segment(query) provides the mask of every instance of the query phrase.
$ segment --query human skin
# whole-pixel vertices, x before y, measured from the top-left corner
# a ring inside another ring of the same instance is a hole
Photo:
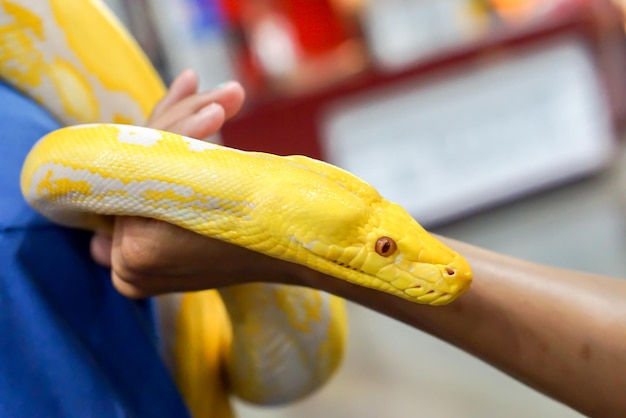
[[[167,293],[198,290],[240,284],[262,276],[264,280],[313,287],[336,294],[431,334],[480,358],[522,382],[584,414],[595,417],[622,417],[626,408],[626,396],[622,393],[626,385],[626,280],[612,278],[549,267],[502,255],[443,237],[439,238],[466,258],[472,266],[474,278],[471,288],[450,306],[436,307],[420,305],[321,274],[305,267],[281,261],[241,248],[206,238],[165,223],[142,218],[117,218],[112,235],[97,234],[92,243],[92,254],[99,263],[111,267],[113,284],[123,294],[134,299]],[[210,92],[198,100],[193,75],[181,75],[155,113],[149,125],[200,138],[215,133],[226,119],[236,113],[243,101],[243,89],[234,83],[220,92]],[[198,116],[210,102],[220,103],[220,109]]]

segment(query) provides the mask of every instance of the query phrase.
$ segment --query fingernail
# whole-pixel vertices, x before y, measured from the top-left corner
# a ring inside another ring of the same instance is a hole
[[[196,77],[196,71],[190,68],[188,68],[180,72],[178,77]]]
[[[233,82],[229,80],[229,81],[222,82],[218,84],[213,88],[215,89],[221,89],[231,84]]]
[[[186,69],[182,71],[171,81],[170,85],[170,89],[176,85],[181,83],[186,79],[191,77],[195,77],[195,72],[190,69]]]

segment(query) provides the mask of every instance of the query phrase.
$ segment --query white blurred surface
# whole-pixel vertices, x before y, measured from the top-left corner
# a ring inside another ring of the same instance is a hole
[[[508,54],[504,52],[439,72],[425,79],[411,80],[353,96],[329,105],[324,119],[322,144],[326,157],[330,162],[351,172],[373,185],[388,199],[399,203],[426,226],[556,183],[594,171],[605,165],[613,152],[614,137],[602,83],[598,77],[593,56],[587,44],[570,34]]]

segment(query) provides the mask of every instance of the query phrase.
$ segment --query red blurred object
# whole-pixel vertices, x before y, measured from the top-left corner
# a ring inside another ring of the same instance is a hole
[[[329,88],[293,97],[278,97],[254,102],[239,116],[224,127],[222,137],[225,144],[239,149],[265,151],[281,155],[302,154],[321,159],[326,157],[320,143],[320,121],[325,110],[337,100],[347,99],[356,94],[388,87],[392,88],[407,81],[420,80],[454,68],[467,67],[490,56],[499,57],[520,48],[542,43],[566,34],[572,34],[588,45],[594,56],[605,86],[615,126],[621,130],[626,120],[626,55],[622,15],[609,0],[573,0],[564,2],[545,17],[528,25],[497,33],[486,39],[426,58],[409,68],[383,73],[373,68]]]
[[[337,51],[359,35],[353,20],[336,8],[331,0],[247,0],[243,1],[221,0],[222,7],[230,27],[232,48],[235,56],[234,62],[238,70],[238,77],[248,90],[250,96],[268,95],[278,91],[285,93],[313,88],[317,85],[324,85],[328,79],[342,78],[341,60],[336,59]]]
[[[296,31],[299,43],[306,54],[314,56],[327,53],[347,41],[350,37],[344,21],[333,6],[329,0],[281,0],[281,8],[292,23]]]

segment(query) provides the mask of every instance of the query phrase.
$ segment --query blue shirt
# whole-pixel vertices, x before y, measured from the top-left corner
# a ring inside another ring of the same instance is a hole
[[[152,300],[135,301],[124,298],[111,286],[110,271],[95,264],[89,256],[90,233],[55,226],[35,213],[23,200],[19,185],[21,166],[29,150],[38,138],[59,127],[58,123],[40,107],[0,82],[0,238],[0,417],[108,417],[188,417],[188,412],[160,356]]]

